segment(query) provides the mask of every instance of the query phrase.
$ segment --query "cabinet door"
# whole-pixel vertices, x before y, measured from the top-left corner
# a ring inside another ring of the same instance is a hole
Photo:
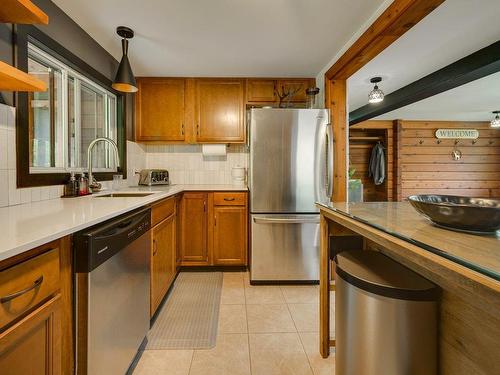
[[[151,269],[151,316],[153,315],[169,288],[175,276],[176,270],[176,220],[175,213],[161,222],[152,229],[152,246]]]
[[[222,80],[214,79],[198,79],[196,82],[195,110],[197,123],[196,138],[198,142],[203,142],[242,143],[245,141],[244,120],[244,81],[236,79],[226,79]]]
[[[271,103],[275,102],[277,98],[275,93],[276,85],[276,80],[268,79],[248,79],[246,84],[247,92],[247,102],[252,103],[260,103],[264,102]]]
[[[31,374],[44,375],[57,375],[61,373],[61,319],[60,294],[53,298],[8,329],[0,334],[0,374],[5,375]],[[71,351],[67,348],[66,354],[70,355]]]
[[[310,87],[315,87],[315,79],[287,79],[285,80],[279,80],[277,84],[277,90],[282,94],[283,90],[292,92],[298,90],[295,94],[291,100],[291,102],[297,103],[298,102],[302,102],[302,103],[307,101],[306,89]]]
[[[188,192],[183,194],[182,207],[182,265],[207,265],[209,261],[208,257],[207,240],[207,193],[190,193]]]
[[[246,265],[247,253],[247,212],[245,206],[214,206],[214,264],[219,265]]]
[[[138,79],[138,91],[136,95],[136,120],[135,124],[137,141],[168,141],[181,142],[185,140],[185,128],[184,123],[186,83],[184,79],[148,78]]]

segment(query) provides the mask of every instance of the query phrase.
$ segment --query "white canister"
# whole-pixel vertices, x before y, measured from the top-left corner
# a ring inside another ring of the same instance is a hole
[[[232,184],[234,185],[238,185],[240,186],[245,185],[246,169],[242,166],[237,165],[233,167],[232,168],[231,174],[232,178]]]

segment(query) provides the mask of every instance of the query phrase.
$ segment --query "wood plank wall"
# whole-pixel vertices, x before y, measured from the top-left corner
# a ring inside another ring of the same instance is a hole
[[[362,179],[363,187],[364,201],[368,202],[373,201],[393,201],[394,167],[394,156],[393,152],[394,148],[393,125],[393,121],[364,121],[349,128],[349,166],[356,170],[353,179]],[[385,147],[386,163],[386,179],[384,183],[380,185],[375,185],[372,178],[368,177],[368,167],[372,149],[378,141],[371,139],[363,139],[363,138],[381,137],[381,141]]]
[[[488,122],[414,121],[398,120],[396,126],[397,139],[395,153],[398,157],[396,172],[397,180],[395,198],[401,200],[413,194],[445,194],[496,198],[500,198],[500,130],[491,129]],[[435,131],[440,128],[448,128],[452,129],[463,128],[479,129],[480,137],[474,142],[470,140],[458,140],[457,148],[462,152],[462,158],[458,161],[453,160],[451,154],[454,148],[455,140],[451,139],[438,141],[435,137]]]

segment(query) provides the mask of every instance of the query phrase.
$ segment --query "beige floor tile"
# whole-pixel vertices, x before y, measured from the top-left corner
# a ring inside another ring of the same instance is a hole
[[[271,334],[249,334],[250,346],[250,351],[252,374],[257,375],[308,375],[312,374],[310,366],[299,337],[297,333],[275,333]]]
[[[219,334],[228,333],[247,333],[246,305],[221,305],[219,312],[219,321],[218,332]]]
[[[223,275],[223,282],[226,283],[237,283],[242,285],[244,281],[244,278],[245,272],[224,272]]]
[[[195,350],[191,366],[190,375],[250,375],[250,365],[248,341],[248,334],[222,334],[218,335],[216,347],[208,350]]]
[[[296,327],[298,332],[319,332],[319,304],[288,304],[291,315]],[[333,337],[335,331],[334,328],[334,320],[335,320],[333,307],[330,311],[330,333]]]
[[[281,304],[285,303],[281,289],[279,286],[250,286],[245,288],[246,304]]]
[[[230,304],[245,304],[245,289],[241,283],[235,282],[224,282],[221,293],[221,305]]]
[[[335,372],[335,355],[333,350],[328,358],[324,359],[319,352],[319,333],[312,333],[300,332],[299,335],[313,371],[314,375],[333,375]]]
[[[295,326],[292,319],[286,304],[264,304],[262,305],[246,305],[247,311],[248,329],[250,333],[260,333],[283,332],[296,332]]]
[[[147,350],[142,353],[141,358],[133,373],[135,375],[188,375],[193,355],[193,350]]]
[[[286,302],[287,303],[319,303],[319,288],[316,286],[281,286],[281,289]]]

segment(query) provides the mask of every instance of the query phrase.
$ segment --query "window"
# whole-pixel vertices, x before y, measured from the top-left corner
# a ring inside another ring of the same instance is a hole
[[[88,79],[47,53],[28,42],[28,72],[47,83],[47,91],[29,94],[28,99],[29,115],[29,173],[57,173],[87,169],[87,148],[91,141],[98,137],[107,137],[117,141],[117,97],[100,85]],[[93,154],[93,165],[96,172],[107,172],[115,170],[116,163],[108,144],[101,143],[96,145]]]

